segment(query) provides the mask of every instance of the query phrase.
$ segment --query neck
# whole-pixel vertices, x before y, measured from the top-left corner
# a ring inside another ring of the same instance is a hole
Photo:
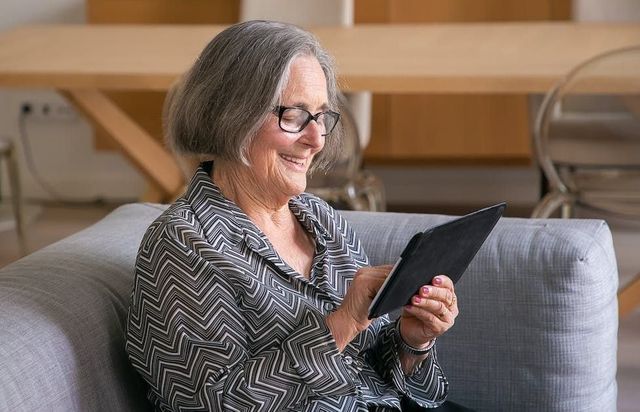
[[[270,232],[272,228],[277,227],[281,228],[292,222],[293,216],[288,207],[289,198],[285,196],[274,196],[273,190],[259,185],[253,177],[249,168],[243,165],[232,166],[216,160],[212,175],[212,179],[220,189],[224,196],[235,203],[264,233]]]

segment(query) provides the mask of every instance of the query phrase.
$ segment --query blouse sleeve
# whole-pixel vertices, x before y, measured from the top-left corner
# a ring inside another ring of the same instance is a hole
[[[437,360],[436,351],[436,345],[431,349],[427,357],[410,376],[405,375],[399,360],[399,349],[393,321],[383,326],[374,345],[367,352],[367,358],[374,369],[397,389],[400,394],[411,399],[423,407],[430,408],[438,406],[444,402],[448,393],[448,383]]]
[[[151,397],[159,404],[170,410],[242,410],[246,411],[296,409],[296,405],[310,397],[335,396],[353,394],[357,391],[321,313],[309,310],[300,317],[299,322],[281,343],[257,353],[249,353],[246,342],[244,320],[238,306],[233,286],[227,276],[222,276],[220,270],[174,239],[159,238],[139,251],[131,306],[128,317],[126,346],[131,362],[150,386]]]
[[[448,383],[438,363],[435,346],[427,357],[411,376],[406,376],[401,367],[395,333],[394,323],[384,319],[387,323],[370,335],[372,342],[371,346],[367,351],[366,358],[372,367],[382,377],[396,388],[399,394],[408,397],[424,407],[436,407],[445,401],[448,391]],[[316,202],[308,201],[329,232],[338,233],[344,240],[345,245],[348,245],[350,255],[358,266],[369,266],[369,260],[358,236],[346,220],[326,202],[318,199]],[[369,327],[373,330],[377,328]]]

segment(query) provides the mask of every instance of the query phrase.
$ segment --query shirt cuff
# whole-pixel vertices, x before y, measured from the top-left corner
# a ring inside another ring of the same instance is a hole
[[[400,363],[399,344],[397,340],[394,323],[388,323],[380,333],[377,348],[369,354],[378,353],[377,360],[380,364],[377,369],[384,379],[392,383],[399,393],[410,398],[423,407],[435,407],[443,403],[448,392],[448,384],[437,361],[435,346],[431,349],[428,356],[419,366],[411,376],[406,376]]]

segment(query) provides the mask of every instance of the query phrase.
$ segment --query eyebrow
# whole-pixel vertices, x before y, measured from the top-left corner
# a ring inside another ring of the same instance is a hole
[[[287,105],[285,106],[301,108],[306,110],[310,112],[310,108],[309,105],[303,102],[296,102],[291,105]],[[320,111],[325,111],[329,110],[329,106],[325,101],[320,107]]]

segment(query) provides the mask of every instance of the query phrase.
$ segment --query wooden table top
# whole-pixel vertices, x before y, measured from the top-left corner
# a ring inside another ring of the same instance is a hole
[[[320,28],[311,30],[336,59],[342,87],[346,90],[368,90],[380,93],[522,93],[543,92],[571,68],[580,62],[606,50],[640,44],[640,24],[612,24],[539,22],[535,23],[487,23],[396,25],[360,25],[350,28]],[[210,25],[51,25],[47,26],[26,26],[0,33],[0,87],[41,87],[62,89],[85,88],[135,90],[166,90],[178,76],[188,68],[208,41],[225,27]]]

